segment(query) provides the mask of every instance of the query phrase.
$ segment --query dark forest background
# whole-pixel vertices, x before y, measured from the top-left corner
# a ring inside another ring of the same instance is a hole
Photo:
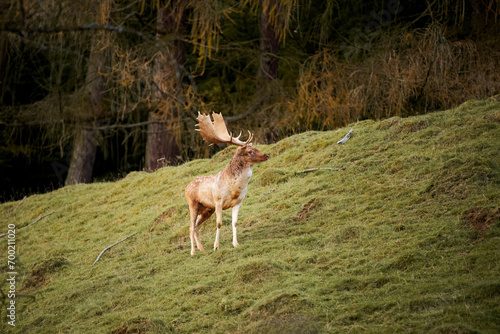
[[[330,130],[360,120],[413,115],[451,108],[469,99],[480,99],[500,93],[500,0],[456,0],[434,1],[400,0],[345,1],[255,0],[230,1],[60,0],[8,0],[0,2],[0,201],[18,199],[32,193],[49,191],[65,185],[117,179],[134,170],[153,171],[165,165],[176,165],[195,158],[208,157],[213,151],[194,130],[198,112],[222,112],[231,131],[253,130],[257,143],[271,143],[295,133],[310,130]]]

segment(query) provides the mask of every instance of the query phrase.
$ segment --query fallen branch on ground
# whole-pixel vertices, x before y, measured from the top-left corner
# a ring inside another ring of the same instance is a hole
[[[129,238],[138,233],[139,232],[136,232],[119,241],[107,247],[99,254],[97,258],[92,265],[95,265],[96,261],[97,263],[98,261],[103,254],[104,252],[118,244],[124,241]]]
[[[19,227],[21,228],[17,228],[15,229],[19,230],[26,227],[30,226],[36,223],[45,217],[50,215],[56,212],[57,211],[52,211],[54,212],[51,212],[40,217],[33,222],[25,226]],[[0,237],[1,238],[7,235],[7,233],[3,233],[5,234],[1,234]]]
[[[277,188],[274,188],[267,192],[260,195],[261,196],[263,196],[271,193],[277,189],[279,187],[275,187]]]
[[[26,196],[24,196],[20,203],[15,207],[14,212],[22,203],[23,205],[24,200],[28,197]]]
[[[353,131],[353,129],[351,129],[342,140],[338,141],[337,144],[343,144],[350,138],[351,134]]]
[[[344,167],[336,168],[327,168],[329,167],[321,168],[316,168],[308,169],[296,172],[297,174],[300,173],[313,172],[311,171],[326,170],[336,171],[345,170],[346,168],[346,166],[342,166]]]
[[[23,227],[20,228],[22,228],[30,226],[36,223],[43,218],[52,214],[56,212],[57,211],[52,211],[54,212],[49,213],[38,218],[38,219],[31,223]]]

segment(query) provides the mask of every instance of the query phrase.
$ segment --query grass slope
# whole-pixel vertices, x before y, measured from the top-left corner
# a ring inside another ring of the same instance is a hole
[[[34,224],[17,230],[17,316],[15,329],[7,324],[5,303],[1,310],[0,331],[26,333],[206,333],[308,333],[337,332],[498,333],[500,329],[500,210],[500,102],[493,98],[485,101],[470,101],[453,110],[408,118],[392,118],[380,122],[364,121],[353,124],[354,134],[345,145],[336,145],[350,128],[329,132],[308,132],[259,148],[271,155],[270,161],[256,165],[240,215],[238,249],[231,246],[230,210],[225,212],[219,252],[207,251],[190,256],[188,213],[183,192],[185,187],[195,176],[217,172],[227,164],[235,148],[228,148],[208,160],[196,160],[178,167],[166,167],[153,174],[135,171],[119,182],[69,186],[47,194],[30,196],[22,204],[11,202],[0,205],[0,231],[4,231],[11,222],[22,228],[46,213],[57,211]],[[215,235],[215,220],[213,216],[201,229],[202,242],[207,249],[212,248]],[[2,289],[6,293],[7,238],[1,238]],[[93,267],[93,262],[103,249],[135,232],[134,236],[108,250]],[[343,170],[296,173],[307,168],[346,166]]]

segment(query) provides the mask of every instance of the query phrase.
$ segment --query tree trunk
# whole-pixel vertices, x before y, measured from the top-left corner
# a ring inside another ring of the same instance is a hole
[[[8,61],[8,53],[10,49],[9,41],[3,34],[0,37],[0,105],[2,105],[6,102],[4,100],[7,89],[4,88],[7,82],[6,78]]]
[[[65,183],[67,185],[82,183],[90,183],[92,180],[92,173],[95,160],[97,147],[96,138],[97,130],[90,130],[84,129],[80,130],[75,141],[71,159],[70,167],[68,173]]]
[[[472,7],[471,16],[471,27],[474,33],[478,33],[482,31],[486,24],[487,7],[486,7],[485,3],[481,0],[472,0],[471,3]]]
[[[279,34],[277,24],[278,26],[280,20],[278,7],[279,5],[279,0],[263,0],[263,6],[261,18],[260,29],[261,40],[260,45],[261,56],[258,74],[259,79],[268,81],[277,79],[279,60],[277,56],[279,49]],[[272,8],[275,8],[275,12],[271,14]],[[276,17],[272,17],[273,14]]]
[[[155,64],[155,72],[154,77],[155,87],[154,98],[157,106],[155,111],[149,113],[148,136],[146,146],[145,170],[152,172],[164,166],[177,164],[177,157],[179,153],[179,149],[174,132],[171,127],[172,120],[178,118],[180,106],[178,100],[182,95],[182,76],[177,64],[184,64],[184,50],[180,42],[176,41],[160,52],[157,56]],[[161,8],[158,13],[157,26],[160,31],[164,31],[168,34],[178,34],[182,28],[182,22],[184,17],[185,1],[175,4],[171,4],[166,7]]]
[[[148,133],[146,151],[146,171],[152,172],[164,166],[176,164],[179,151],[173,131],[169,129],[168,123],[164,120],[160,120],[154,116],[154,113],[149,113],[149,121],[153,123],[148,124]]]
[[[111,62],[111,45],[106,32],[100,31],[93,36],[86,77],[86,89],[87,109],[82,115],[78,115],[81,126],[77,131],[72,152],[71,160],[65,185],[69,185],[81,183],[90,183],[92,180],[92,172],[97,150],[98,131],[93,128],[98,120],[103,119],[109,109],[109,105],[104,99],[106,92],[106,78],[104,74],[110,66]],[[108,1],[103,1],[101,4],[98,23],[103,24],[108,23],[110,16],[110,7]]]

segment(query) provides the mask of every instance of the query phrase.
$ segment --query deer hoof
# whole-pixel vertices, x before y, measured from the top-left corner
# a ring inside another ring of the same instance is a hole
[[[240,245],[236,242],[234,242],[233,245],[235,248],[239,246]]]

